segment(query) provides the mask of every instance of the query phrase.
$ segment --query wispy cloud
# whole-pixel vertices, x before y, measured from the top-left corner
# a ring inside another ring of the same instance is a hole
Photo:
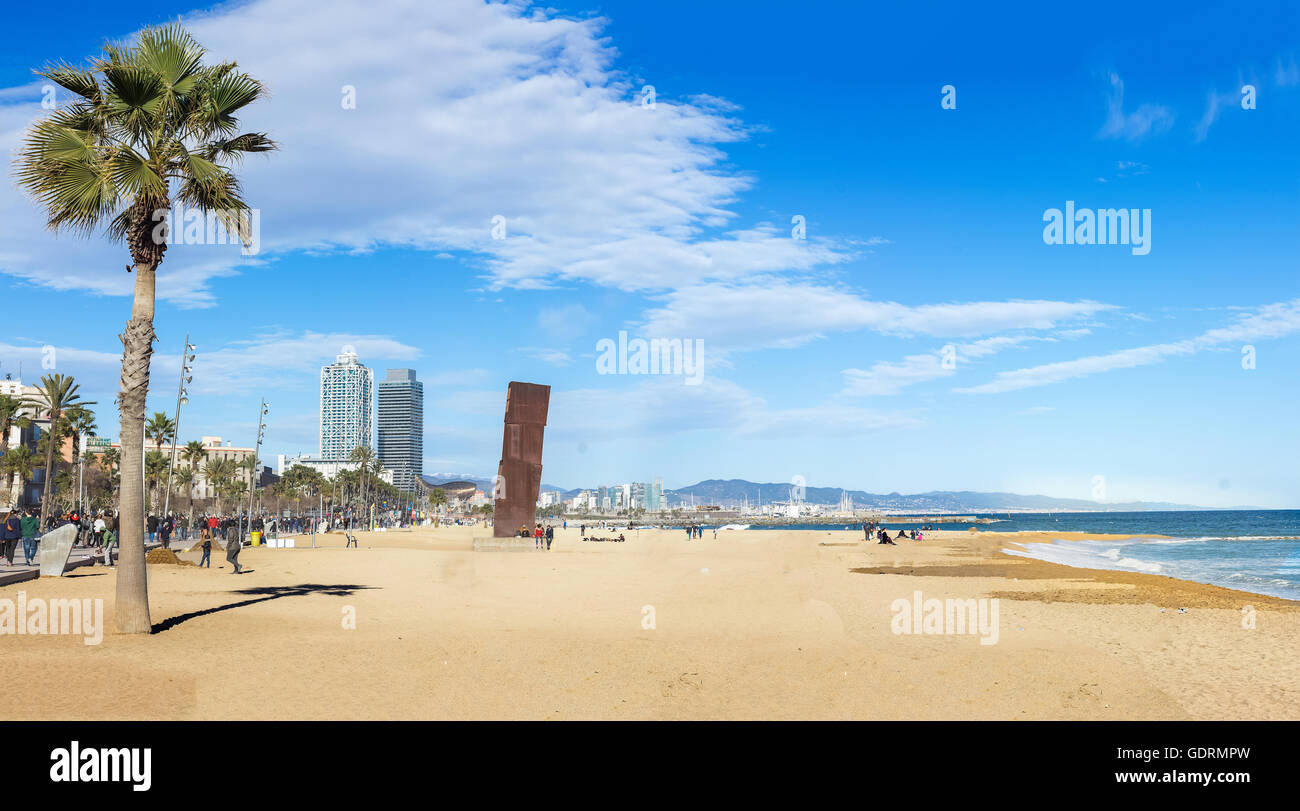
[[[1228,326],[1212,329],[1193,338],[1174,342],[1148,345],[1115,352],[999,373],[994,380],[977,386],[955,389],[956,392],[977,394],[998,393],[1041,386],[1118,369],[1139,367],[1159,363],[1172,357],[1192,355],[1210,349],[1264,339],[1273,339],[1300,332],[1300,299],[1267,305],[1250,314],[1241,316],[1237,322]]]
[[[811,283],[772,279],[765,283],[691,285],[662,295],[662,305],[647,312],[643,331],[649,335],[703,338],[711,356],[732,351],[799,346],[835,332],[870,331],[888,335],[966,338],[1017,330],[1045,330],[1110,310],[1114,306],[1094,301],[1009,300],[909,305],[896,302],[872,300],[850,290]]]
[[[1239,101],[1240,96],[1229,93],[1220,94],[1213,90],[1209,90],[1207,97],[1206,108],[1200,120],[1194,128],[1195,142],[1203,142],[1208,135],[1210,127],[1214,124],[1222,110],[1230,107]]]
[[[1111,72],[1108,77],[1110,88],[1107,97],[1107,114],[1106,119],[1099,133],[1099,137],[1122,139],[1133,141],[1139,140],[1149,135],[1158,135],[1168,130],[1172,125],[1174,118],[1172,111],[1168,107],[1149,103],[1140,104],[1132,113],[1124,113],[1124,83],[1117,73]]]
[[[958,368],[968,361],[987,357],[1009,348],[1031,341],[1053,340],[1049,337],[1029,335],[997,336],[952,346],[949,355],[950,362],[945,363],[945,348],[939,348],[933,352],[906,356],[901,362],[881,361],[865,369],[844,369],[845,386],[842,394],[846,396],[878,396],[899,394],[905,387],[955,375]]]

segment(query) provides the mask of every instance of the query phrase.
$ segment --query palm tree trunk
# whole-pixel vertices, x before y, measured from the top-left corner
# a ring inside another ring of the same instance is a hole
[[[14,475],[12,470],[8,470],[5,475],[5,481],[4,500],[5,506],[11,508],[16,504],[17,500],[13,498],[13,481]],[[9,437],[11,426],[7,425],[0,425],[0,458],[3,458],[9,449]]]
[[[118,633],[151,633],[144,548],[145,528],[143,475],[144,423],[152,344],[155,338],[153,327],[156,264],[137,264],[132,314],[122,336],[124,350],[119,398],[121,418],[120,492],[121,496],[120,533],[120,557],[117,573],[115,610],[115,628]]]

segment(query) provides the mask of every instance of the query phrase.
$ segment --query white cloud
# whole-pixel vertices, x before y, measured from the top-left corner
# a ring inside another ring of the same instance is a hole
[[[1225,108],[1229,108],[1239,102],[1241,96],[1230,93],[1220,94],[1211,89],[1207,96],[1207,105],[1202,117],[1194,129],[1195,138],[1196,142],[1204,141],[1210,128],[1216,121],[1220,112]]]
[[[660,90],[654,109],[640,105],[639,86],[614,68],[616,52],[604,35],[602,18],[573,19],[519,4],[455,0],[390,3],[381,15],[365,4],[311,0],[259,0],[182,18],[215,59],[232,59],[271,88],[270,99],[245,110],[244,127],[269,132],[284,149],[252,159],[241,169],[247,198],[262,211],[262,261],[290,251],[368,250],[382,245],[467,253],[496,286],[545,287],[559,279],[582,280],[627,290],[659,289],[706,279],[739,279],[755,273],[805,269],[844,259],[847,252],[826,242],[794,240],[769,225],[717,231],[736,219],[729,207],[753,180],[726,166],[721,146],[747,136],[730,103],[706,95],[676,101]],[[7,184],[0,191],[0,270],[42,285],[124,296],[132,290],[125,250],[98,240],[50,239],[32,206]],[[249,267],[236,248],[173,246],[159,274],[159,296],[183,306],[211,304],[210,279]],[[0,159],[6,160],[23,127],[40,114],[39,95],[31,88],[0,92],[0,101],[21,97],[22,103],[0,103]],[[506,239],[492,239],[492,217],[505,217]],[[356,109],[341,106],[343,86],[356,88]]]
[[[764,283],[691,285],[662,295],[663,305],[648,311],[640,333],[652,336],[703,339],[711,358],[730,351],[801,345],[832,333],[866,330],[894,336],[967,337],[1023,329],[1046,329],[1114,308],[1095,301],[1016,300],[912,305],[868,299],[848,290],[803,282],[792,282],[771,278]]]
[[[1173,123],[1173,114],[1168,107],[1148,103],[1140,105],[1132,113],[1125,113],[1123,108],[1124,96],[1124,83],[1116,73],[1110,73],[1108,79],[1110,86],[1107,102],[1107,118],[1098,135],[1103,138],[1119,138],[1127,140],[1139,140],[1148,135],[1158,135],[1168,130]]]
[[[1131,368],[1159,363],[1171,357],[1190,355],[1209,349],[1264,339],[1278,338],[1300,331],[1300,299],[1267,305],[1248,315],[1243,315],[1235,324],[1210,330],[1196,337],[1180,341],[1139,347],[1115,352],[999,373],[994,380],[984,384],[953,390],[962,393],[997,393],[1035,387],[1123,368]]]
[[[852,396],[895,395],[908,386],[956,375],[958,366],[968,361],[986,357],[1029,341],[1053,340],[1051,338],[1029,335],[998,336],[952,346],[952,364],[945,366],[943,362],[944,347],[932,353],[908,355],[900,362],[878,362],[867,370],[844,369],[845,388],[842,394]]]
[[[879,362],[866,370],[849,368],[843,371],[845,382],[844,395],[852,396],[893,395],[910,385],[937,379],[955,374],[955,368],[944,368],[939,355],[926,353],[906,356],[901,362]]]
[[[349,333],[322,333],[310,331],[294,334],[284,331],[272,331],[251,339],[232,342],[218,348],[207,347],[200,340],[193,369],[194,381],[191,388],[194,393],[226,395],[246,393],[273,386],[279,389],[314,389],[318,384],[320,367],[335,362],[335,357],[344,345],[352,345],[363,362],[373,366],[373,361],[413,361],[422,355],[418,349],[386,336]],[[163,381],[179,373],[180,355],[155,353],[150,376]]]

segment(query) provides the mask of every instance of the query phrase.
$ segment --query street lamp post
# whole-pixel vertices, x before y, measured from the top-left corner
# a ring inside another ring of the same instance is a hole
[[[250,471],[250,485],[248,515],[249,532],[251,538],[251,530],[254,494],[255,490],[257,460],[264,437],[265,423],[265,417],[268,412],[267,404],[263,397],[259,410],[258,429],[253,458],[254,464]],[[242,534],[243,519],[241,517],[241,538]]]
[[[182,367],[175,412],[174,431],[172,439],[172,452],[169,466],[163,516],[169,515],[169,509],[173,473],[176,462],[177,446],[179,435],[179,414],[182,405],[188,403],[186,384],[192,381],[191,369],[190,365],[196,357],[193,353],[196,347],[189,342],[188,332],[185,341],[185,348],[182,354]]]

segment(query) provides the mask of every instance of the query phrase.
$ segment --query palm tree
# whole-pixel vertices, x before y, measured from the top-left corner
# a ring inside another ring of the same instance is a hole
[[[27,481],[31,479],[34,474],[37,457],[28,445],[19,445],[6,453],[0,460],[0,466],[9,481],[17,477],[18,482],[18,497],[15,506],[20,506]]]
[[[63,411],[78,406],[94,405],[94,401],[81,401],[78,392],[79,387],[71,377],[60,374],[42,376],[41,385],[37,388],[36,401],[42,409],[48,411],[50,430],[47,435],[45,475],[41,506],[40,526],[44,528],[48,513],[52,486],[57,472],[55,465],[56,452],[60,444],[59,437],[62,430]]]
[[[204,478],[211,484],[217,501],[216,506],[218,515],[222,514],[222,496],[227,492],[230,478],[234,471],[234,461],[226,457],[208,458],[204,471]]]
[[[444,490],[440,488],[435,488],[430,493],[428,499],[430,505],[435,509],[447,503],[448,499]]]
[[[151,494],[151,510],[156,511],[158,506],[158,498],[157,494],[158,486],[165,478],[170,465],[167,456],[160,450],[154,450],[147,453],[145,464],[146,475]]]
[[[163,443],[173,441],[176,427],[174,421],[163,412],[155,412],[153,416],[144,426],[145,437],[155,442],[155,450],[161,452]]]
[[[105,468],[107,472],[110,485],[113,491],[113,501],[116,503],[118,495],[117,491],[120,480],[119,471],[120,457],[120,450],[110,447],[103,452],[101,459],[101,463]]]
[[[236,463],[236,467],[243,471],[250,488],[254,486],[254,473],[258,465],[258,460],[254,457],[250,455],[244,457]]]
[[[180,458],[185,461],[193,468],[197,471],[199,464],[205,460],[207,456],[207,450],[201,441],[191,440],[180,452]]]
[[[170,210],[173,197],[192,209],[212,213],[246,244],[251,243],[247,206],[231,167],[247,154],[272,151],[277,146],[263,133],[238,134],[236,113],[265,94],[264,86],[229,62],[204,66],[205,50],[179,25],[143,29],[133,46],[105,45],[103,55],[82,68],[61,62],[49,64],[37,74],[72,93],[76,99],[37,121],[25,134],[14,155],[16,182],[45,210],[48,228],[89,234],[102,225],[112,240],[127,243],[136,275],[131,315],[122,334],[124,348],[120,394],[123,481],[136,482],[141,478],[145,408],[154,335],[155,277],[167,247],[164,228],[154,214]],[[144,493],[133,486],[122,493],[120,562],[117,575],[116,631],[123,633],[151,632],[144,552]]]
[[[176,470],[174,474],[174,482],[178,489],[188,493],[188,524],[192,524],[193,520],[193,510],[194,488],[197,483],[197,477],[195,468],[191,467],[183,467]]]
[[[94,412],[80,404],[69,408],[64,415],[69,427],[72,440],[72,458],[77,463],[79,471],[84,479],[84,460],[81,453],[81,439],[86,436],[93,436],[96,429]]]
[[[30,426],[30,420],[23,412],[30,407],[31,403],[22,398],[9,395],[0,395],[0,459],[9,452],[10,434],[13,428],[17,427],[22,430]],[[5,502],[6,506],[12,506],[16,503],[13,496],[13,472],[7,472],[5,479]]]
[[[367,445],[361,445],[353,449],[350,455],[350,461],[357,463],[360,476],[361,497],[364,505],[366,501],[368,475],[372,464],[375,460],[375,451]]]

